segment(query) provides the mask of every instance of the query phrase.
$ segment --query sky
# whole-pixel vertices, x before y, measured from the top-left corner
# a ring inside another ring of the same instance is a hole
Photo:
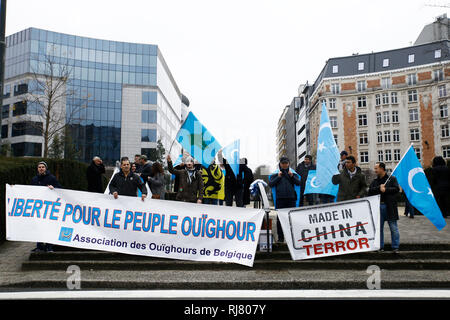
[[[158,45],[180,90],[190,101],[190,109],[224,147],[236,139],[241,140],[241,157],[247,157],[250,168],[255,169],[260,165],[268,165],[274,168],[277,162],[276,149],[276,128],[283,109],[296,96],[299,85],[308,81],[313,83],[329,58],[387,50],[409,46],[413,43],[425,25],[433,22],[437,16],[448,13],[449,8],[428,5],[447,5],[446,1],[388,0],[367,1],[347,0],[290,1],[286,0],[229,0],[225,1],[207,0],[76,0],[9,0],[7,4],[6,35],[33,27],[64,33],[109,40],[154,44]]]

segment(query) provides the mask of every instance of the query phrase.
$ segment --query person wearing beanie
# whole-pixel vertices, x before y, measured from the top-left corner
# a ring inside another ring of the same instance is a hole
[[[178,191],[176,196],[176,200],[180,201],[196,203],[202,203],[203,197],[204,188],[204,184],[202,175],[201,171],[197,170],[194,164],[194,159],[190,156],[186,158],[182,164],[180,165],[181,169],[174,169],[170,155],[168,155],[167,158],[168,169],[171,174],[173,174],[179,178],[179,184]]]

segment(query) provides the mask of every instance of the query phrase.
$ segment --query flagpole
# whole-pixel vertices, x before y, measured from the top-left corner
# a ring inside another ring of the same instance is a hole
[[[387,184],[391,177],[393,173],[401,162],[409,150],[413,145],[412,142],[409,147],[406,150],[400,160],[392,171],[391,175],[388,178],[384,184],[384,185],[388,185]]]

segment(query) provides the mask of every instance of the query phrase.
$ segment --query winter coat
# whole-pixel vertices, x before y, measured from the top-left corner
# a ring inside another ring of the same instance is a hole
[[[274,188],[273,192],[276,199],[283,199],[298,200],[299,196],[296,190],[295,186],[300,186],[301,184],[300,178],[296,172],[292,170],[293,174],[291,178],[287,171],[292,169],[284,170],[280,168],[275,173],[270,176],[269,181],[269,187]],[[282,175],[280,177],[277,173],[281,171]]]
[[[434,194],[443,196],[445,195],[450,196],[450,169],[446,166],[434,166],[436,167],[432,167],[431,171],[432,175],[431,180],[431,185],[433,189]]]
[[[110,193],[112,194],[116,192],[120,195],[137,197],[138,189],[144,194],[148,193],[144,183],[138,175],[130,171],[126,178],[122,170],[115,174],[110,183],[109,186]]]
[[[61,184],[58,181],[55,176],[51,174],[49,170],[47,170],[45,174],[41,175],[37,174],[36,176],[32,178],[31,184],[33,185],[42,186],[47,186],[51,185],[56,188],[62,188]]]
[[[383,194],[380,190],[380,185],[385,184],[388,179],[388,174],[381,178],[377,177],[377,178],[373,180],[369,187],[368,195],[381,195],[380,199],[380,203],[386,205],[387,213],[387,220],[390,221],[398,220],[399,218],[398,214],[398,210],[396,198],[397,192],[398,194],[400,190],[399,185],[396,178],[393,176],[390,177],[388,182],[385,186],[386,190]]]
[[[102,164],[98,165],[97,166],[93,160],[89,166],[88,166],[86,174],[87,179],[88,183],[88,191],[90,192],[94,192],[103,193],[103,187],[102,176],[105,172],[105,166]]]
[[[349,173],[347,169],[342,170],[339,174],[334,175],[332,178],[332,184],[339,185],[339,189],[337,197],[337,201],[343,201],[347,200],[356,199],[357,196],[362,197],[366,195],[367,184],[366,183],[365,177],[359,167],[356,167],[357,172],[351,180]]]
[[[297,166],[296,170],[297,174],[299,174],[301,178],[301,191],[303,195],[304,191],[308,175],[309,170],[316,170],[316,165],[311,163],[309,166],[306,166],[304,162],[304,161]]]
[[[171,161],[168,161],[168,168],[169,172],[179,177],[179,182],[178,191],[176,196],[176,200],[180,201],[189,202],[196,202],[203,199],[203,191],[204,187],[202,175],[201,171],[195,169],[193,174],[190,179],[187,169],[174,169]]]
[[[165,195],[165,178],[164,174],[159,172],[160,173],[156,173],[153,177],[149,177],[149,179],[148,184],[151,190],[152,194],[156,194],[160,196],[160,199],[164,199]]]

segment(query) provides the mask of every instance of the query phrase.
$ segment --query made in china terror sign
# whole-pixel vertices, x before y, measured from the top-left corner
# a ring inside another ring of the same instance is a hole
[[[308,259],[352,253],[378,250],[380,246],[379,229],[379,195],[360,199],[329,204],[299,208],[285,209],[279,209],[278,214],[289,249],[293,260]]]

